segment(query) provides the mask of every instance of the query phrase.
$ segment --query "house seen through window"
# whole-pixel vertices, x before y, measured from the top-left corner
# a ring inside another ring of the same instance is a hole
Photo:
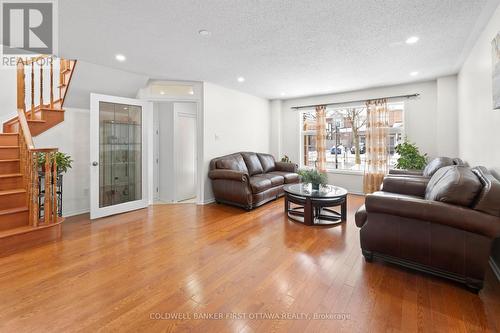
[[[302,166],[314,167],[318,157],[318,153],[325,154],[327,163],[327,170],[342,170],[363,171],[365,166],[366,140],[366,130],[367,110],[365,105],[358,105],[357,106],[327,107],[326,114],[326,150],[322,152],[316,152],[316,111],[312,109],[302,111],[301,118],[302,122],[301,126],[302,146]],[[395,151],[395,146],[404,140],[404,102],[388,103],[388,111],[389,116],[388,123],[389,138],[388,145],[388,152],[390,156],[390,166],[394,165],[398,157]]]

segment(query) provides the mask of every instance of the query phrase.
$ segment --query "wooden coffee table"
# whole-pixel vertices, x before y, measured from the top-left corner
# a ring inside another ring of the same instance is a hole
[[[291,220],[302,223],[309,226],[318,225],[334,225],[346,221],[347,211],[347,190],[338,186],[328,185],[321,186],[319,190],[313,190],[311,184],[300,183],[298,184],[290,184],[284,186],[285,198],[285,212]],[[340,206],[340,213],[330,208]],[[297,205],[291,208],[291,203]]]

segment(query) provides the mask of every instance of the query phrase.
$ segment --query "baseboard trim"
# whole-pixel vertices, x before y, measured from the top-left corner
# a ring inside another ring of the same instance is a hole
[[[492,270],[498,281],[500,281],[500,268],[497,264],[493,258],[493,257],[490,256],[489,259],[489,263]]]
[[[83,210],[79,210],[67,212],[63,214],[63,217],[70,217],[78,215],[90,213],[90,210],[88,209],[81,209]]]
[[[197,205],[207,205],[215,202],[215,198],[211,198],[213,199],[204,200],[206,201],[201,201],[197,202]]]

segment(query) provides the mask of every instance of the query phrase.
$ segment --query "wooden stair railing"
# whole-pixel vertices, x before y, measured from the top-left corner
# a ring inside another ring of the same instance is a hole
[[[59,59],[51,56],[42,55],[37,57],[27,58],[18,58],[17,63],[17,108],[22,109],[25,113],[33,137],[56,125],[64,120],[64,104],[68,90],[76,64],[76,60]],[[3,124],[3,128],[4,132],[17,132],[19,125],[18,117],[14,117]]]
[[[36,227],[42,224],[46,225],[58,223],[57,190],[56,191],[57,179],[57,168],[55,154],[58,150],[55,148],[46,148],[38,149],[34,147],[32,138],[24,111],[18,108],[19,125],[19,137],[21,173],[23,177],[23,184],[26,190],[28,207],[29,225]],[[44,175],[44,210],[43,219],[38,218],[40,209],[39,205],[40,187],[39,177],[42,172]],[[40,166],[40,161],[44,159],[46,161]]]
[[[63,107],[76,62],[75,60],[58,59],[51,56],[40,56],[29,58],[19,58],[17,64],[17,115],[3,124],[3,133],[0,133],[0,257],[31,246],[61,238],[63,217],[59,215],[59,202],[57,186],[57,168],[56,159],[58,150],[54,148],[36,148],[33,142],[33,137],[64,121],[65,112]]]

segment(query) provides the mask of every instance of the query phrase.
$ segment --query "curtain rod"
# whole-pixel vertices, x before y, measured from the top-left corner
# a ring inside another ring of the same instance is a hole
[[[295,106],[290,108],[295,109],[297,109],[295,110],[306,108],[312,108],[321,105],[330,106],[346,104],[352,103],[363,102],[365,102],[373,99],[364,99],[362,100],[356,100],[341,102],[330,103],[322,104],[307,105],[301,106]],[[379,98],[375,98],[372,100],[381,99],[385,99],[406,98],[412,98],[420,96],[420,94],[416,93],[414,94],[402,95],[385,97]]]

